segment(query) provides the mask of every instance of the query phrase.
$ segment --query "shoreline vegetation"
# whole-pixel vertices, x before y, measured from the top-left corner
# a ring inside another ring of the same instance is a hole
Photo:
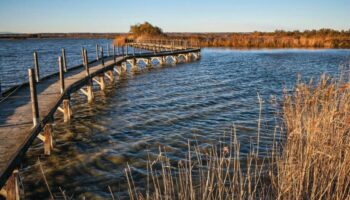
[[[155,160],[150,160],[147,168],[148,174],[146,183],[144,187],[140,187],[134,184],[132,177],[133,171],[128,165],[125,171],[129,187],[128,193],[130,199],[253,199],[348,199],[350,195],[350,140],[349,136],[350,124],[350,85],[349,76],[342,75],[333,79],[323,75],[317,83],[312,82],[298,82],[295,87],[293,93],[285,93],[282,107],[284,125],[275,129],[274,135],[283,134],[285,138],[282,142],[276,138],[273,145],[265,157],[258,154],[260,122],[263,120],[260,112],[258,122],[257,141],[252,141],[256,146],[252,148],[247,157],[243,158],[240,154],[240,145],[234,127],[230,136],[226,136],[228,142],[205,149],[201,148],[200,144],[192,145],[188,142],[188,154],[176,164],[168,158],[164,149]],[[258,97],[261,109],[262,100]]]
[[[345,49],[350,48],[350,30],[341,30],[341,31],[330,29],[309,30],[301,31],[291,31],[277,30],[273,32],[256,32],[234,33],[164,33],[161,28],[154,26],[147,22],[131,26],[129,33],[46,33],[24,34],[0,34],[0,39],[21,39],[42,38],[86,38],[113,39],[118,40],[119,45],[122,45],[121,40],[126,39],[150,39],[185,40],[194,46],[207,47],[217,47],[236,48],[240,49],[245,48],[298,48],[332,48]]]
[[[249,33],[164,33],[162,29],[147,22],[143,22],[145,23],[132,25],[128,35],[120,36],[116,37],[114,44],[123,44],[123,40],[142,40],[146,39],[185,40],[190,46],[211,47],[242,48],[319,48],[350,48],[350,29],[346,31],[345,30],[339,31],[331,29],[308,30],[302,31],[291,31],[277,30],[274,32],[257,32],[257,31]]]

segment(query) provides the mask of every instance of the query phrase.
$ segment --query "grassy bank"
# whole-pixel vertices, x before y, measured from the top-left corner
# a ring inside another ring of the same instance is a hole
[[[235,128],[233,129],[227,146],[216,146],[209,149],[202,149],[197,145],[188,145],[188,155],[181,161],[175,164],[166,156],[166,152],[162,151],[156,160],[151,160],[148,165],[148,171],[147,184],[141,189],[135,186],[132,177],[130,168],[126,168],[125,172],[129,185],[129,193],[130,199],[273,199],[345,199],[350,197],[350,144],[349,140],[350,122],[350,82],[346,80],[344,76],[334,79],[323,76],[319,82],[297,83],[293,93],[284,94],[283,111],[285,141],[279,146],[277,140],[267,156],[260,156],[256,147],[246,158],[240,157],[240,145],[237,140]],[[257,133],[259,137],[261,117],[260,116]],[[259,146],[259,139],[255,143]]]
[[[171,37],[181,39],[185,39],[197,43],[203,47],[222,47],[245,48],[350,48],[350,30],[346,31],[338,31],[330,29],[319,29],[321,30],[294,31],[285,31],[281,30],[273,32],[263,32],[241,33],[213,33],[193,34],[195,33],[187,34],[167,34]]]
[[[187,40],[189,44],[203,47],[221,47],[244,48],[350,48],[350,30],[346,30],[320,29],[319,30],[291,31],[277,30],[273,32],[258,32],[260,31],[250,32],[214,33],[164,33],[162,29],[147,22],[133,25],[130,28],[129,34],[118,37],[116,37],[114,43],[122,46],[126,38],[133,40],[152,39],[168,39]]]

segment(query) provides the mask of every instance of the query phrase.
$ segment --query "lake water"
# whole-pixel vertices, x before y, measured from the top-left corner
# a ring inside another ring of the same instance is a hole
[[[264,153],[271,146],[274,129],[279,118],[280,102],[284,88],[293,88],[299,73],[303,79],[317,78],[323,73],[334,75],[338,73],[341,66],[349,66],[350,50],[241,50],[219,49],[202,49],[202,58],[198,61],[179,65],[155,66],[152,70],[142,69],[136,74],[130,74],[110,85],[104,93],[96,89],[96,101],[92,104],[87,104],[85,97],[79,94],[72,95],[74,116],[69,124],[64,124],[58,114],[54,129],[55,147],[52,155],[48,157],[42,155],[42,145],[38,142],[33,144],[25,159],[21,173],[27,199],[41,199],[49,197],[38,164],[38,157],[42,164],[49,184],[54,194],[60,194],[59,187],[74,198],[101,199],[110,198],[108,186],[122,198],[127,194],[124,172],[127,163],[132,167],[135,182],[142,185],[146,172],[146,163],[149,157],[153,157],[158,154],[160,148],[165,148],[170,158],[175,161],[185,158],[188,140],[192,143],[198,142],[202,148],[219,144],[224,133],[229,133],[234,124],[237,129],[237,133],[241,146],[242,156],[249,152],[251,143],[256,137],[259,108],[258,93],[263,101],[262,113],[263,117],[260,152]],[[21,74],[16,70],[24,70],[32,64],[32,50],[38,49],[42,70],[47,74],[57,70],[57,57],[62,46],[66,48],[69,64],[80,64],[80,46],[87,46],[92,58],[94,58],[95,43],[108,44],[108,40],[49,39],[45,40],[0,41],[0,61],[1,80],[4,86],[9,86],[25,78],[25,73]]]

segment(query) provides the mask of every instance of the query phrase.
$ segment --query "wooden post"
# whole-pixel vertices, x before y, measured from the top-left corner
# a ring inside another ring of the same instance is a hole
[[[62,52],[63,64],[64,72],[67,72],[67,66],[66,57],[65,50],[66,49],[62,48]]]
[[[107,44],[107,55],[109,58],[110,54],[110,46],[111,45]]]
[[[131,63],[132,69],[134,72],[138,70],[137,66],[137,62],[135,58],[135,57],[131,59]]]
[[[63,62],[62,56],[59,56],[58,60],[59,66],[59,70],[60,84],[60,88],[61,94],[64,93],[65,87],[64,75]]]
[[[178,64],[178,59],[176,55],[175,55],[172,57],[173,59],[174,64]]]
[[[19,182],[18,169],[14,170],[9,178],[6,183],[5,189],[6,193],[6,200],[18,200],[20,199]]]
[[[88,62],[87,50],[85,49],[83,49],[83,61],[86,72],[86,75],[89,76],[90,75],[89,71]]]
[[[113,73],[114,69],[112,70],[110,70],[106,72],[106,74],[107,78],[111,81],[109,82],[114,82],[115,80],[114,74]]]
[[[99,51],[98,53],[99,47],[97,43],[96,45],[96,59],[98,62],[99,58]]]
[[[43,129],[44,133],[43,132],[44,140],[44,154],[46,155],[50,155],[51,153],[51,149],[53,148],[53,144],[52,135],[53,128],[51,123],[49,123],[44,126],[44,131]]]
[[[39,82],[40,80],[39,68],[38,59],[37,53],[38,52],[34,51],[34,68],[35,78],[36,82]]]
[[[40,123],[39,112],[38,100],[37,97],[36,82],[34,78],[34,71],[31,67],[29,70],[28,68],[28,73],[30,89],[31,98],[32,110],[33,123],[33,127],[37,126]]]
[[[135,47],[133,45],[133,56],[135,56]]]
[[[88,102],[90,103],[92,102],[94,98],[93,91],[93,84],[92,80],[90,76],[88,62],[88,56],[87,51],[88,50],[84,49],[84,55],[86,74],[89,78],[87,86],[87,90]]]
[[[104,78],[104,74],[103,74],[99,75],[99,77],[100,88],[103,92],[105,90],[106,86]]]
[[[105,63],[104,62],[104,55],[103,48],[102,46],[100,50],[101,52],[101,61],[103,67]]]
[[[81,50],[82,62],[83,65],[85,65],[85,60],[84,49],[82,46]]]
[[[72,113],[71,112],[70,103],[69,99],[64,99],[62,103],[63,105],[64,123],[65,122],[66,122],[70,121]]]
[[[116,61],[116,49],[114,44],[112,45],[113,49],[113,59],[115,63]]]
[[[161,60],[162,65],[165,65],[166,63],[166,58],[167,57],[163,56],[161,58],[162,62]]]
[[[148,58],[147,65],[147,67],[152,67],[152,59],[150,58]]]
[[[119,53],[119,46],[117,42],[117,50],[116,54],[118,57]]]

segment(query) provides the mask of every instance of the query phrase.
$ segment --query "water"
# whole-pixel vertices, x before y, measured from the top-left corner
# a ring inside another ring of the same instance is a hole
[[[33,53],[35,49],[38,53],[38,58],[41,77],[58,71],[58,58],[61,54],[61,48],[65,47],[68,68],[82,63],[81,52],[82,47],[87,48],[89,60],[96,59],[96,44],[100,44],[106,51],[107,45],[111,44],[111,40],[101,39],[27,39],[25,40],[0,40],[0,82],[2,86],[2,91],[4,91],[10,87],[27,81],[27,69],[34,66]]]
[[[175,161],[184,158],[187,151],[187,142],[198,142],[203,148],[218,144],[225,132],[229,132],[235,123],[243,155],[249,151],[250,145],[256,138],[257,125],[259,110],[258,93],[264,101],[262,111],[264,118],[261,137],[260,152],[264,153],[271,145],[275,123],[279,117],[280,101],[283,88],[292,88],[299,73],[305,81],[312,77],[317,78],[323,73],[334,75],[338,73],[341,65],[349,65],[350,57],[350,50],[249,50],[203,49],[201,61],[173,66],[156,67],[151,70],[142,69],[138,74],[131,74],[109,86],[105,92],[96,90],[96,103],[89,105],[81,94],[73,94],[73,120],[68,124],[64,124],[59,113],[55,125],[55,149],[50,157],[42,156],[43,149],[39,142],[35,143],[27,154],[21,174],[23,176],[27,199],[44,199],[49,197],[38,164],[38,156],[45,171],[46,177],[54,194],[60,194],[59,186],[74,198],[101,199],[110,198],[108,186],[122,198],[126,196],[126,180],[123,172],[127,162],[133,169],[133,176],[136,184],[143,184],[146,172],[146,164],[148,157],[153,158],[158,154],[159,148],[166,149],[170,158]],[[80,54],[79,44],[86,43],[95,44],[95,40],[44,40],[43,44],[48,42],[58,51],[63,46],[75,45],[78,59]],[[22,57],[26,57],[29,51],[21,51]],[[23,41],[11,41],[20,46]],[[40,39],[34,43],[41,43]]]

